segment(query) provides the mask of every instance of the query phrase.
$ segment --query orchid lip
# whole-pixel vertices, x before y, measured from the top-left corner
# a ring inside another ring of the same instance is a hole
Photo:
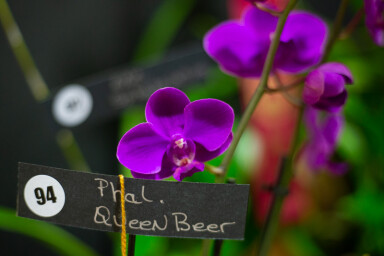
[[[195,143],[191,140],[186,138],[179,134],[175,134],[177,135],[173,135],[170,143],[167,149],[167,154],[171,161],[177,166],[185,166],[192,163],[195,157],[196,148]]]

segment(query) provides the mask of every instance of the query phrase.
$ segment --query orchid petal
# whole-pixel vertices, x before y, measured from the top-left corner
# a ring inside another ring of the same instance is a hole
[[[337,175],[341,175],[345,174],[348,170],[348,165],[345,163],[338,163],[330,162],[327,164],[327,168],[332,174]]]
[[[156,133],[152,124],[147,123],[143,123],[136,126],[123,135],[119,143],[117,149],[117,157],[121,164],[130,169],[143,174],[151,174],[158,173],[161,169],[162,160],[169,142],[168,140]]]
[[[158,173],[150,174],[145,174],[132,171],[131,172],[131,173],[134,178],[147,179],[158,180],[167,178],[173,175],[174,171],[175,171],[176,167],[169,159],[168,156],[164,155],[163,160],[161,165],[161,169]]]
[[[384,23],[384,19],[383,15],[384,9],[384,5],[383,1],[379,0],[364,0],[364,6],[366,15],[365,16],[365,20],[367,28],[374,42],[379,46],[384,46],[384,28],[382,24]]]
[[[284,29],[281,36],[281,42],[276,55],[276,62],[275,67],[284,71],[294,73],[301,72],[318,63],[322,57],[323,51],[327,36],[327,28],[325,23],[318,17],[312,14],[304,12],[298,12],[296,11],[288,16]]]
[[[345,89],[345,81],[344,77],[336,73],[326,72],[324,72],[324,83],[325,81],[323,97],[331,97],[336,96],[342,93]]]
[[[324,71],[324,72],[335,73],[340,75],[344,77],[346,83],[348,84],[352,84],[353,82],[353,77],[349,69],[344,65],[340,63],[334,62],[328,62],[330,63],[326,63],[320,66],[318,69]]]
[[[320,98],[323,94],[324,90],[324,77],[323,73],[318,70],[314,70],[307,76],[303,90],[303,101],[308,104],[314,104],[320,100]]]
[[[264,38],[264,39],[269,41],[271,40],[271,36],[275,32],[278,20],[278,17],[274,16],[267,12],[263,11],[258,8],[251,8],[245,13],[244,18],[244,25],[253,29],[256,36],[260,38]]]
[[[331,146],[336,144],[343,126],[343,119],[341,115],[330,115],[325,122],[323,130],[323,133],[325,138]]]
[[[322,135],[323,134],[317,134],[317,137],[313,137],[309,143],[305,146],[304,150],[304,154],[306,158],[308,165],[311,169],[316,170],[323,168],[327,163],[331,154],[333,153],[334,148],[329,145],[325,139]]]
[[[261,75],[263,64],[265,60],[268,47],[268,43],[261,41],[257,38],[252,29],[245,26],[237,22],[230,21],[228,22],[223,22],[212,29],[204,36],[204,49],[214,60],[218,62],[221,68],[226,72],[233,75],[243,77],[258,77]]]
[[[316,108],[328,111],[328,112],[332,112],[334,113],[340,111],[342,107],[345,103],[347,98],[347,92],[345,89],[342,93],[336,96],[332,97],[325,98],[321,98],[317,103],[313,105]]]
[[[225,151],[226,151],[229,146],[231,143],[233,138],[233,134],[231,132],[230,134],[225,142],[217,149],[213,151],[209,151],[206,149],[200,144],[196,143],[196,151],[195,160],[201,162],[205,162],[213,159],[220,155]]]
[[[231,131],[234,119],[234,113],[232,108],[228,104],[218,100],[212,99],[201,99],[203,100],[198,100],[191,103],[185,108],[185,119],[184,136],[187,138],[199,143],[209,151],[213,151],[217,149],[225,143]]]
[[[167,87],[158,90],[152,94],[147,103],[145,111],[147,121],[153,124],[154,129],[159,133],[169,138],[174,134],[181,133],[184,125],[184,109],[190,102],[187,96],[181,91],[175,88],[171,88]]]
[[[173,175],[173,176],[176,180],[181,181],[186,177],[189,177],[193,175],[194,173],[203,171],[204,169],[204,164],[196,161],[193,162],[185,166],[177,167]]]

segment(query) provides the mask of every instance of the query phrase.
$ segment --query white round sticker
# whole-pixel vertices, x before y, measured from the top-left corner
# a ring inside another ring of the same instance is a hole
[[[36,175],[29,180],[26,184],[24,190],[24,198],[27,205],[30,210],[37,215],[43,217],[51,217],[57,214],[61,211],[64,206],[65,202],[65,193],[63,188],[59,182],[51,176],[45,175]]]
[[[80,85],[75,84],[71,84],[61,89],[54,98],[53,105],[52,109],[54,117],[58,123],[64,126],[71,127],[77,126],[86,120],[90,114],[92,110],[93,102],[92,97],[88,90],[84,87]]]

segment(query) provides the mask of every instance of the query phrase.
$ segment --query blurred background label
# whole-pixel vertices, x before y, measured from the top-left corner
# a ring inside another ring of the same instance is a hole
[[[207,76],[212,66],[211,61],[200,46],[181,48],[173,51],[161,61],[156,63],[143,66],[124,68],[116,71],[108,72],[94,76],[90,78],[80,79],[73,83],[64,87],[50,100],[45,103],[48,107],[52,109],[53,119],[58,126],[71,127],[99,123],[104,120],[109,119],[115,116],[121,111],[132,105],[145,102],[150,95],[159,88],[166,87],[173,87],[182,88],[203,81]],[[81,84],[84,88],[79,85],[75,86],[72,84]]]

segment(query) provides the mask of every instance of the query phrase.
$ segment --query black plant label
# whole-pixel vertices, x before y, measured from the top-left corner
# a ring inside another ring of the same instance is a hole
[[[197,183],[162,181],[124,178],[125,193],[126,227],[127,233],[141,235],[173,237],[224,239],[233,239],[240,240],[244,238],[244,234],[249,191],[249,185]],[[17,216],[52,222],[58,224],[104,231],[121,232],[121,195],[119,177],[115,176],[74,171],[25,163],[19,163]]]
[[[183,88],[204,81],[208,75],[213,65],[211,60],[204,52],[201,47],[192,46],[187,48],[177,49],[165,56],[161,61],[145,65],[132,67],[124,67],[111,71],[74,81],[62,87],[51,99],[44,103],[50,117],[52,127],[58,129],[65,127],[72,129],[96,124],[116,116],[123,110],[132,105],[145,102],[152,93],[158,89],[164,87],[172,87]]]

